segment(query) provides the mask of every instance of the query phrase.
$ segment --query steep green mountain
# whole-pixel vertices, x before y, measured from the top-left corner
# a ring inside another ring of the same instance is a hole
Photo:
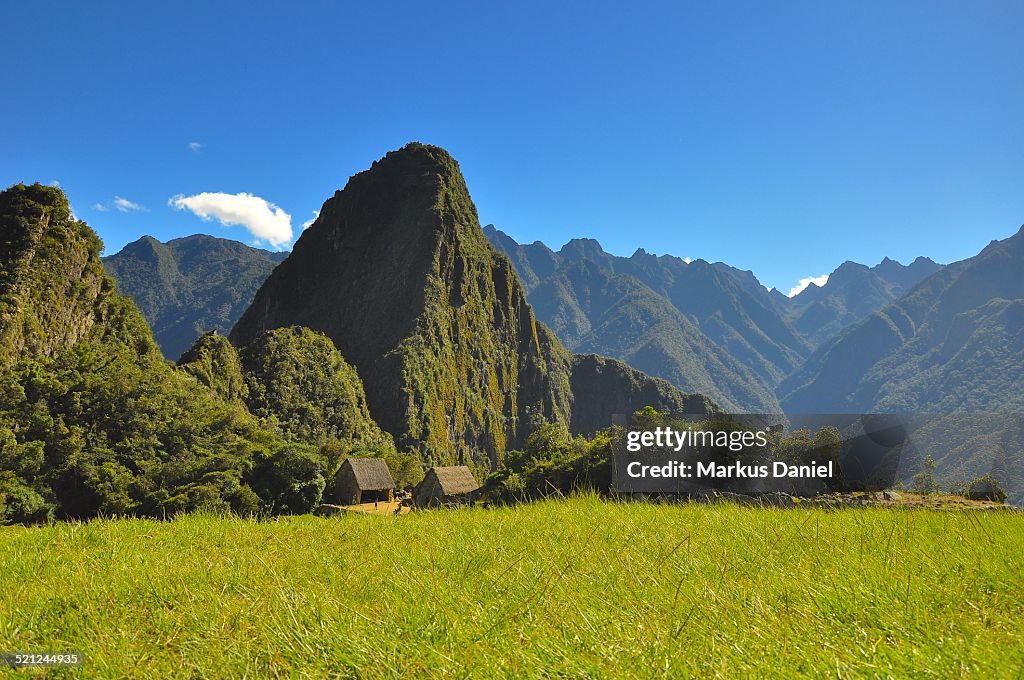
[[[98,256],[103,244],[87,225],[71,217],[66,197],[59,190],[38,186],[15,185],[0,194],[0,368],[9,366],[25,356],[51,360],[80,341],[91,340],[132,344],[143,356],[154,348],[144,321],[130,303],[115,294],[113,282],[104,273]]]
[[[609,424],[612,413],[597,412],[593,395],[572,392],[572,382],[589,379],[602,390],[632,390],[622,394],[623,405],[639,408],[652,393],[662,393],[677,405],[688,401],[669,386],[623,368],[589,377],[592,364],[571,356],[535,319],[513,266],[485,239],[458,164],[441,148],[413,143],[376,161],[370,169],[356,175],[324,205],[316,222],[302,234],[289,257],[274,270],[230,333],[232,343],[244,347],[265,331],[288,326],[304,326],[326,334],[362,377],[371,413],[383,429],[394,435],[399,446],[417,449],[430,462],[474,461],[496,466],[507,449],[518,445],[544,421]],[[702,398],[689,398],[694,407],[706,404]]]
[[[950,265],[925,280],[898,301],[873,314],[817,350],[800,369],[780,385],[779,392],[784,408],[793,412],[1019,412],[1024,411],[1024,327],[1024,276],[1024,229],[1008,239],[993,242],[976,256]]]
[[[49,516],[90,517],[98,513],[160,515],[196,507],[254,509],[259,501],[243,480],[254,459],[269,455],[281,442],[264,429],[243,408],[214,398],[192,378],[164,361],[143,318],[130,300],[118,294],[100,261],[101,242],[91,229],[71,215],[66,197],[58,188],[16,185],[0,193],[0,507],[0,523],[41,520]]]
[[[926,257],[919,257],[908,266],[887,258],[873,268],[847,261],[834,271],[823,286],[812,284],[793,298],[784,298],[781,306],[793,325],[815,346],[837,335],[844,329],[901,297],[915,285],[943,267]]]
[[[253,248],[238,242],[200,234],[172,240],[164,244],[148,235],[127,245],[119,252],[102,260],[105,268],[117,281],[119,291],[131,297],[149,322],[156,340],[167,358],[175,360],[202,334],[209,331],[227,333],[251,302],[256,291],[273,269],[287,255]]]
[[[655,256],[639,250],[627,259],[606,253],[596,240],[575,238],[555,253],[539,242],[523,246],[490,225],[484,230],[491,242],[508,255],[526,280],[536,281],[527,294],[538,314],[572,350],[606,352],[654,375],[666,378],[685,391],[701,384],[702,390],[724,405],[750,411],[778,410],[771,388],[798,365],[810,347],[784,319],[767,292],[751,273],[699,260],[689,263],[672,256]],[[638,310],[623,301],[626,291],[645,303]],[[657,329],[658,338],[644,336],[644,329]],[[624,338],[621,334],[625,326],[631,330]],[[617,321],[614,314],[626,315]]]

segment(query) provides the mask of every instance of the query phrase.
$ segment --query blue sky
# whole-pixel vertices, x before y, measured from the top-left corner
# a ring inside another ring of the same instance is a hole
[[[923,2],[521,3],[122,3],[8,4],[5,8],[0,183],[60,181],[78,215],[100,232],[110,253],[146,233],[163,240],[199,231],[254,242],[244,226],[226,227],[195,213],[261,221],[264,237],[289,221],[294,233],[349,176],[410,139],[443,145],[460,161],[484,224],[491,222],[521,241],[543,240],[554,247],[578,235],[597,238],[611,252],[628,255],[636,249],[723,261],[755,272],[764,283],[787,291],[800,278],[827,273],[847,258],[873,265],[887,255],[906,262],[921,253],[946,262],[972,255],[992,239],[1007,237],[1024,219],[1024,2]],[[219,205],[217,195],[245,193],[278,207],[249,198],[243,207]]]

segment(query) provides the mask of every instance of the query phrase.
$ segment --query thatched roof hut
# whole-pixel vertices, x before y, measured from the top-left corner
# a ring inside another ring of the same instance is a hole
[[[469,502],[480,487],[467,466],[453,466],[449,467],[432,467],[426,473],[424,478],[414,489],[413,496],[416,506],[422,508],[457,504]]]
[[[392,501],[395,483],[383,458],[347,458],[336,475],[336,492],[340,503],[344,505],[354,505],[382,501]]]

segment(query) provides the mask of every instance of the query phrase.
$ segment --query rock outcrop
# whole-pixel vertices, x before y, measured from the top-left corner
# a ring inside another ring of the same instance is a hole
[[[103,243],[88,226],[72,217],[66,196],[59,189],[47,186],[18,184],[0,193],[0,366],[9,364],[23,357],[53,358],[83,340],[116,340],[130,344],[143,354],[156,349],[145,322],[131,302],[117,294],[114,283],[105,273],[99,258]]]

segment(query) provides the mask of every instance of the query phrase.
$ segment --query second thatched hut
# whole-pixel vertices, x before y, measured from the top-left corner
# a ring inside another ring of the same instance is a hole
[[[466,466],[452,466],[448,467],[432,467],[428,469],[423,480],[413,489],[413,499],[416,507],[421,508],[467,504],[473,500],[480,486],[476,481],[470,469]]]

